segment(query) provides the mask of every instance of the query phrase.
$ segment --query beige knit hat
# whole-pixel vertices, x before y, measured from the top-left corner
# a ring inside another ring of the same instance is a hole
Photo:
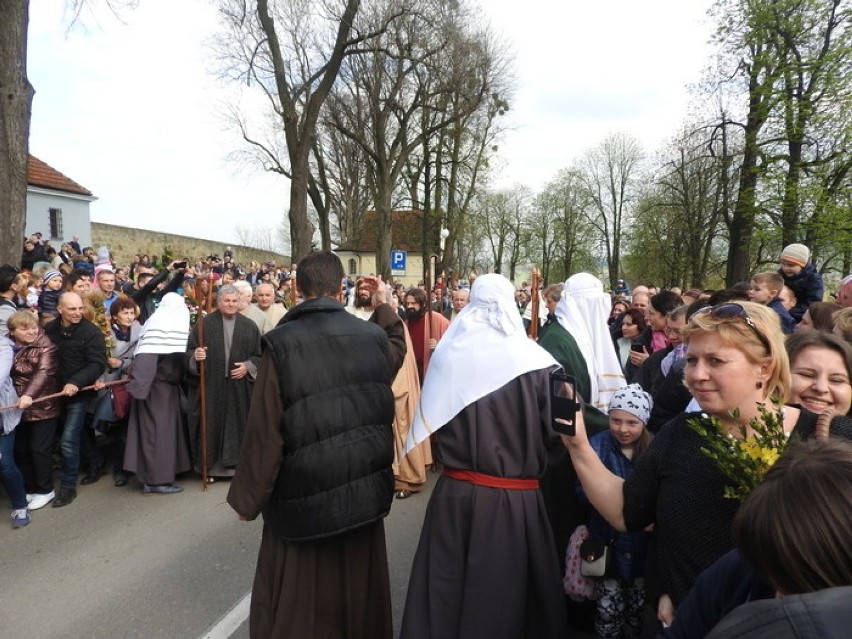
[[[810,255],[809,249],[804,244],[790,244],[784,248],[779,259],[787,260],[803,267],[808,263]]]

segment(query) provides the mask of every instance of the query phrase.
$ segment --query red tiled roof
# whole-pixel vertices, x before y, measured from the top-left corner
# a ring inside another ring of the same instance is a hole
[[[423,231],[423,212],[416,210],[399,210],[391,212],[392,228],[392,248],[401,250],[419,252],[423,243],[422,237]],[[375,211],[367,211],[365,216],[360,234],[337,248],[337,250],[370,253],[375,253],[377,246],[377,215]]]
[[[88,196],[92,196],[92,193],[87,189],[32,155],[30,155],[28,160],[27,173],[27,181],[28,185],[36,186]]]

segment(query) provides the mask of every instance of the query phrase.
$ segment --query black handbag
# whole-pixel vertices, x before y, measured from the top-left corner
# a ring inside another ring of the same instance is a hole
[[[587,577],[602,577],[607,576],[610,572],[613,550],[607,542],[599,539],[590,539],[582,543],[580,547],[580,556],[581,560],[580,575]]]

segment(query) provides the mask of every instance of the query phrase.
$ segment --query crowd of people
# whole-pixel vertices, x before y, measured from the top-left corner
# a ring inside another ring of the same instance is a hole
[[[393,630],[383,521],[393,502],[422,492],[430,469],[441,471],[429,502],[409,582],[401,637],[565,637],[588,622],[600,638],[707,636],[717,624],[748,637],[738,606],[756,599],[800,595],[822,602],[827,626],[837,621],[836,591],[852,585],[852,562],[777,503],[790,491],[804,511],[848,507],[849,494],[819,488],[852,480],[852,276],[845,277],[831,302],[805,245],[793,244],[779,252],[779,267],[725,290],[667,289],[618,283],[611,292],[593,274],[577,273],[563,283],[515,286],[500,274],[484,274],[464,286],[438,278],[434,286],[403,287],[372,275],[348,276],[334,253],[316,252],[284,270],[273,263],[236,266],[231,253],[152,266],[145,255],[119,266],[106,248],[82,250],[70,243],[51,253],[37,234],[27,239],[21,267],[0,266],[0,477],[12,507],[12,527],[23,528],[43,506],[64,507],[110,470],[115,487],[165,495],[182,492],[181,479],[230,480],[228,501],[242,519],[265,518],[249,619],[252,637],[390,637]],[[783,431],[797,441],[743,504],[723,496],[730,481],[703,451],[704,441],[690,421],[713,420],[733,437],[745,437],[774,402]],[[552,415],[553,372],[570,375],[579,404],[569,435]],[[816,511],[808,519],[825,521],[837,550],[852,542],[845,519]],[[599,575],[580,574],[599,552],[609,559]],[[819,497],[808,504],[801,484],[809,481]],[[829,469],[816,462],[835,458]]]

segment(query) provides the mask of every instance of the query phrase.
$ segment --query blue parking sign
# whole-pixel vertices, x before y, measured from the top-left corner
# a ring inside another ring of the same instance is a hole
[[[391,253],[391,270],[398,270],[403,271],[406,269],[407,255],[407,251],[397,250],[393,250]]]

